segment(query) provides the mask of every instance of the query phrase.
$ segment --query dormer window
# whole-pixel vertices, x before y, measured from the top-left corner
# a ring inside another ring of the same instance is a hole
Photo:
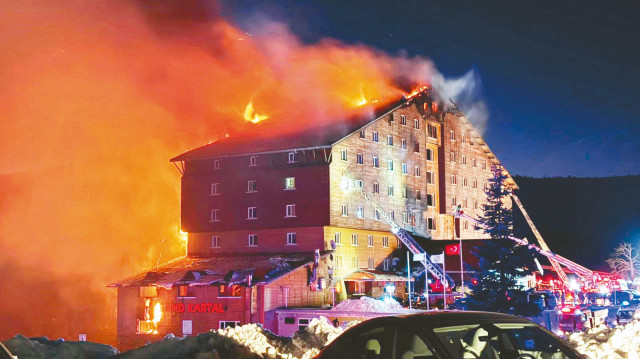
[[[249,166],[254,167],[252,166],[257,166],[257,156],[251,156],[250,158],[250,162]]]
[[[288,163],[295,163],[295,152],[289,152],[288,155]]]

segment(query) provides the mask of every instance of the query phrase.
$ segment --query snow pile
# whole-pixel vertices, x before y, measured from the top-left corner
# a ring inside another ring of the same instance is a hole
[[[359,299],[351,299],[343,301],[334,306],[332,310],[349,311],[372,312],[397,312],[408,311],[401,304],[394,299],[390,298],[380,299],[376,299],[364,296]]]
[[[259,324],[248,324],[232,328],[220,329],[190,337],[178,338],[172,335],[167,335],[164,339],[140,348],[134,349],[117,356],[112,359],[165,359],[184,358],[207,359],[253,359],[264,358],[287,359],[310,359],[316,356],[322,348],[341,334],[346,328],[334,328],[325,316],[312,320],[306,329],[296,332],[292,338],[278,336],[265,329]],[[350,327],[358,322],[352,322]]]
[[[8,340],[4,343],[12,354],[16,355],[21,359],[53,359],[58,358],[63,359],[103,359],[112,357],[118,353],[117,349],[107,345],[88,342],[79,342],[65,341],[61,339],[57,340],[50,340],[46,337],[29,339],[21,335],[16,335],[15,337]]]
[[[623,359],[635,359],[640,358],[640,322],[634,321],[624,326],[613,329],[611,328],[603,328],[591,329],[585,333],[573,333],[569,336],[568,341],[576,350],[592,359]]]

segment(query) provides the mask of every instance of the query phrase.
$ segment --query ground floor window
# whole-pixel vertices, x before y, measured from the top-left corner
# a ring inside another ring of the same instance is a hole
[[[141,300],[137,317],[137,321],[136,334],[158,334],[158,325],[162,317],[162,311],[163,309],[161,303],[155,298],[139,298]]]
[[[231,328],[235,328],[236,326],[240,326],[240,321],[219,321],[219,329]]]
[[[298,318],[298,322],[299,330],[305,330],[308,326],[310,322],[310,319],[306,318]]]
[[[183,335],[191,335],[193,331],[192,328],[192,320],[183,320],[182,323],[182,327]]]

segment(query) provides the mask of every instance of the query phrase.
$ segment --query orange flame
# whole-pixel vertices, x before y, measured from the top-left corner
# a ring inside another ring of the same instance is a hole
[[[155,304],[154,308],[154,312],[152,321],[154,324],[154,334],[158,333],[157,329],[158,325],[162,318],[162,306],[160,302],[159,302]]]
[[[416,96],[429,88],[428,84],[424,86],[418,87],[413,90],[409,93],[405,95],[406,100],[407,99],[410,99]]]
[[[251,99],[249,103],[246,105],[244,113],[244,117],[245,121],[250,122],[255,124],[265,120],[269,118],[269,116],[267,115],[257,113],[254,109],[253,103],[253,99]],[[227,137],[229,137],[228,135],[227,133]]]

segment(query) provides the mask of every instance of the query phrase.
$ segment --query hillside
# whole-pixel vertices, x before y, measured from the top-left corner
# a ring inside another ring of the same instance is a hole
[[[605,260],[617,244],[623,241],[628,241],[640,246],[640,175],[619,177],[589,178],[564,177],[560,178],[535,178],[519,176],[513,177],[520,188],[517,193],[538,229],[553,251],[590,268],[609,270]],[[516,232],[523,231],[522,235],[530,239],[534,237],[522,215],[516,210]]]

